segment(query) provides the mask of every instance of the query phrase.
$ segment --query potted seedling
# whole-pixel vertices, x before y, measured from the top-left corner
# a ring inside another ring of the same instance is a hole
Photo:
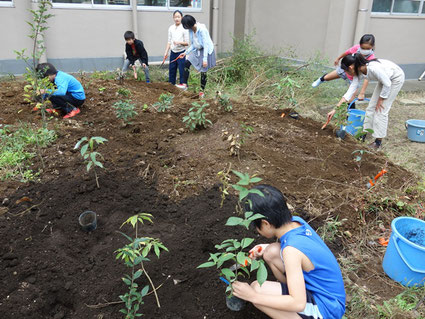
[[[267,269],[263,260],[252,259],[253,253],[245,250],[254,242],[254,238],[244,238],[240,240],[236,239],[226,239],[220,244],[214,246],[219,251],[215,253],[210,253],[210,257],[208,261],[198,266],[198,268],[215,267],[219,270],[219,279],[223,281],[227,286],[225,291],[226,295],[226,303],[229,309],[237,312],[243,308],[245,301],[233,296],[233,292],[232,283],[242,277],[250,277],[252,272],[256,271],[256,278],[261,286],[267,279]],[[245,174],[235,171],[231,171],[241,179],[232,187],[239,193],[239,203],[245,203],[246,196],[250,193],[255,193],[261,196],[265,196],[258,189],[248,189],[250,184],[262,181],[257,177],[251,177],[247,174]],[[248,229],[252,221],[264,217],[260,214],[255,214],[251,211],[247,211],[240,217],[229,217],[226,223],[227,226],[240,226]]]

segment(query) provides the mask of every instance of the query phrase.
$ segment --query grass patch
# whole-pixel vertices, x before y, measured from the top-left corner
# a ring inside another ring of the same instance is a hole
[[[49,130],[46,128],[35,128],[25,124],[20,124],[20,126],[16,128],[12,126],[5,126],[0,128],[0,180],[15,179],[25,182],[36,179],[40,172],[34,172],[30,167],[32,163],[32,159],[37,156],[38,151],[50,145],[56,138],[56,134],[53,130]]]

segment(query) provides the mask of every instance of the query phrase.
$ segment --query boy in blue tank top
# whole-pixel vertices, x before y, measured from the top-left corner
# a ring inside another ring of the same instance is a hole
[[[263,193],[264,197],[251,193],[247,197],[245,209],[265,216],[253,222],[259,234],[267,238],[279,238],[277,243],[256,245],[251,251],[254,258],[262,258],[266,261],[276,278],[280,282],[266,281],[261,287],[256,280],[251,284],[236,281],[233,285],[233,294],[240,298],[253,303],[254,306],[272,318],[335,319],[341,319],[345,311],[345,293],[342,275],[336,258],[318,235],[302,218],[291,215],[283,195],[278,189],[268,185],[261,185],[254,187]]]

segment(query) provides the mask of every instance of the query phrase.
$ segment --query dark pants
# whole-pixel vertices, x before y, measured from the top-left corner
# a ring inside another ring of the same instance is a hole
[[[179,71],[179,76],[180,84],[184,83],[184,72],[185,63],[186,59],[184,58],[182,59],[178,59],[178,60],[174,62],[169,64],[169,82],[175,85],[176,83],[177,67]],[[172,52],[174,51],[170,51],[170,62],[176,59],[180,54],[184,52],[185,51],[183,51],[176,53]]]
[[[190,61],[186,60],[185,63],[184,81],[183,83],[187,84],[188,79],[190,74],[189,69],[192,64],[191,65]],[[207,76],[206,72],[201,72],[201,90],[204,92],[207,81]]]
[[[83,104],[85,100],[79,100],[73,97],[71,93],[67,91],[66,95],[62,96],[57,96],[53,95],[48,98],[51,102],[54,108],[62,110],[65,114],[67,114],[73,110],[74,108],[79,107]]]

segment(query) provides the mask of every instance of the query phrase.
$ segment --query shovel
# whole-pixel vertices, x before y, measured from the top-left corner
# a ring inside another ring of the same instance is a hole
[[[165,55],[162,62],[160,66],[160,68],[163,68],[165,62],[168,57],[168,55]]]

